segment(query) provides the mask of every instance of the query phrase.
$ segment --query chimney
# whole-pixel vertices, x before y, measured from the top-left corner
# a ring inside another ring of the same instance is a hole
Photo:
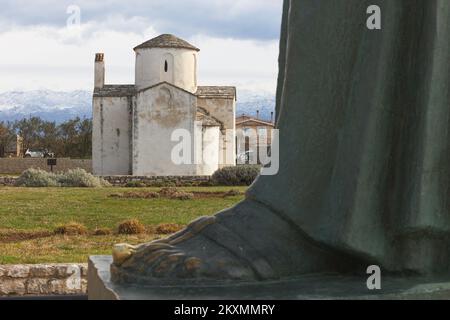
[[[256,113],[256,118],[259,119],[259,110],[257,110]]]
[[[273,119],[274,113],[272,110],[271,115],[271,123],[273,123]]]
[[[94,84],[95,88],[103,88],[103,87],[105,83],[105,71],[104,58],[104,54],[102,53],[96,53],[95,58],[95,74],[94,79],[95,77]]]

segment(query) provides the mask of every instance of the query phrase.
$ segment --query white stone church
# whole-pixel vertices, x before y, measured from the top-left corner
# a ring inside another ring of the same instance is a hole
[[[174,176],[211,175],[220,167],[235,165],[235,124],[236,88],[227,86],[197,86],[198,48],[172,35],[163,34],[136,47],[135,85],[105,85],[105,76],[104,53],[95,54],[95,86],[93,98],[93,170],[96,175]],[[189,133],[190,141],[177,137],[180,132]],[[184,161],[174,161],[174,154],[181,157]],[[192,146],[190,151],[184,148],[180,151],[180,146]],[[193,161],[185,161],[188,157]]]

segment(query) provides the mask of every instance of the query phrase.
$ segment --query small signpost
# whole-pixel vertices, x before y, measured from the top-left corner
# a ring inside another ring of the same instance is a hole
[[[51,172],[53,172],[53,166],[56,166],[57,164],[57,159],[55,158],[51,158],[47,159],[47,165],[51,167],[50,168]]]

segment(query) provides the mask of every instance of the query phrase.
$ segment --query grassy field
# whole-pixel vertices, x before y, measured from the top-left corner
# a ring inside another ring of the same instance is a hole
[[[93,189],[71,188],[26,188],[0,187],[0,264],[63,262],[86,262],[89,255],[98,254],[109,254],[113,244],[123,242],[135,244],[164,236],[150,230],[162,223],[185,225],[197,217],[214,214],[218,211],[231,206],[243,199],[243,195],[224,197],[216,192],[224,193],[232,189],[244,192],[246,187],[200,187],[178,188],[188,192],[201,192],[191,200],[180,200],[164,198],[149,199],[114,198],[110,195],[131,192],[157,192],[160,188],[105,188]],[[93,236],[92,232],[97,228],[109,228],[115,230],[120,222],[135,217],[148,227],[148,233],[140,235],[119,235]],[[86,226],[90,232],[88,235],[80,236],[52,235],[54,228],[71,222],[77,222]]]

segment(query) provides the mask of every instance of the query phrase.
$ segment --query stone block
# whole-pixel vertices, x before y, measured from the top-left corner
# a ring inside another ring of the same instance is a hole
[[[26,265],[12,265],[10,266],[6,266],[6,275],[7,277],[16,278],[27,278],[30,274],[30,266]]]
[[[66,294],[71,293],[71,290],[68,290],[65,279],[53,279],[48,282],[48,288],[49,294]]]
[[[27,281],[26,288],[26,293],[29,294],[34,295],[45,294],[49,294],[49,290],[48,281],[46,278],[32,278]]]
[[[30,273],[32,277],[48,277],[55,276],[57,272],[56,267],[52,265],[37,265],[31,267],[31,271]]]
[[[0,279],[0,295],[6,296],[11,295],[25,295],[26,293],[26,288],[25,281],[22,279],[6,279],[2,278],[4,279]]]

